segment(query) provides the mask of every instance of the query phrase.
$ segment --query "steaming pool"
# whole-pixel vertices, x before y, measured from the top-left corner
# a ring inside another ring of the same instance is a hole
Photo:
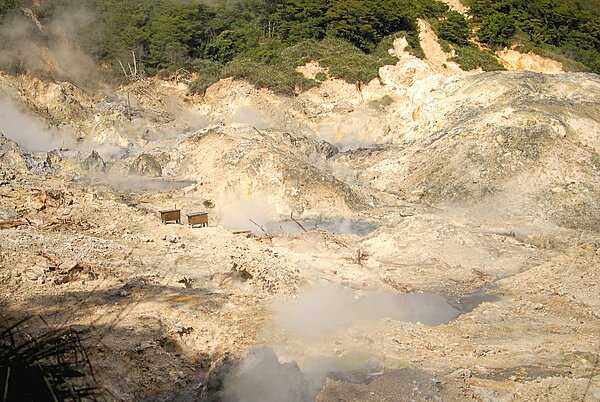
[[[472,311],[483,302],[493,302],[499,300],[497,296],[489,294],[484,290],[456,298],[451,298],[435,293],[398,293],[379,291],[357,293],[352,290],[337,286],[326,286],[310,290],[288,303],[273,305],[276,323],[282,328],[302,338],[312,338],[347,329],[358,323],[386,319],[407,322],[417,322],[430,326],[442,325],[450,322],[461,315]]]
[[[162,178],[156,178],[137,176],[99,176],[97,177],[88,177],[82,178],[80,182],[92,186],[105,186],[109,187],[115,191],[131,193],[134,192],[163,192],[182,189],[197,183],[196,181],[188,180],[174,180]]]
[[[327,219],[308,218],[304,219],[296,219],[307,231],[318,230],[323,230],[334,234],[347,235],[366,236],[379,228],[380,224],[370,221],[357,219],[339,218]],[[266,223],[265,228],[270,234],[279,235],[294,235],[303,233],[303,231],[296,222],[289,220]]]

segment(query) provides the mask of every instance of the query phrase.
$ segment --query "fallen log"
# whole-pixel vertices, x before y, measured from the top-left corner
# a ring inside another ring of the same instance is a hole
[[[5,229],[15,228],[21,226],[28,225],[32,224],[27,219],[23,218],[22,219],[6,220],[0,220],[0,230]]]
[[[293,212],[291,212],[290,216],[291,220],[297,224],[304,232],[308,232],[308,230],[297,220],[293,217]]]

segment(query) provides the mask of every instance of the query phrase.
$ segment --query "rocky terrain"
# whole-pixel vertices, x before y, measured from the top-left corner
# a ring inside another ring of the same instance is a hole
[[[202,97],[189,96],[184,83],[147,78],[119,87],[91,91],[66,82],[48,82],[29,75],[1,75],[0,198],[0,301],[4,317],[41,316],[46,324],[31,324],[31,331],[71,325],[83,334],[95,374],[107,400],[320,401],[568,401],[600,401],[600,77],[590,74],[517,72],[465,73],[455,66],[446,70],[433,60],[422,61],[404,52],[406,42],[398,39],[393,50],[399,64],[381,68],[380,77],[362,88],[332,79],[291,99],[232,80],[221,80]],[[209,228],[161,224],[159,210],[208,211]]]

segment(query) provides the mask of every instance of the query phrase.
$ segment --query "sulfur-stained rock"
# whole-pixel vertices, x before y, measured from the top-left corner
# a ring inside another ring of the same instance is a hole
[[[107,164],[100,155],[96,151],[92,151],[88,157],[84,160],[83,165],[86,170],[91,171],[100,172],[104,173],[107,169]]]
[[[21,173],[26,172],[29,170],[25,157],[17,143],[9,139],[0,131],[0,170],[4,171],[9,170]]]
[[[160,164],[156,158],[151,155],[147,154],[140,154],[133,163],[130,168],[130,174],[133,174],[141,176],[145,176],[158,177],[162,176],[162,168]]]

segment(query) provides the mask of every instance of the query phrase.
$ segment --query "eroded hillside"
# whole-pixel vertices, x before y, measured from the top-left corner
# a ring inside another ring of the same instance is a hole
[[[445,71],[404,51],[407,42],[398,39],[393,50],[399,63],[381,68],[379,78],[361,87],[332,79],[295,97],[283,97],[230,78],[211,86],[204,97],[189,96],[183,83],[150,79],[92,92],[65,82],[49,82],[26,75],[1,75],[3,133],[0,143],[0,296],[6,316],[40,315],[50,327],[74,326],[82,334],[98,381],[108,400],[341,401],[443,400],[447,401],[600,400],[600,383],[600,78],[593,74],[540,74],[528,72],[463,73],[460,69]],[[185,212],[208,211],[209,228],[161,224],[159,211],[177,207]]]

